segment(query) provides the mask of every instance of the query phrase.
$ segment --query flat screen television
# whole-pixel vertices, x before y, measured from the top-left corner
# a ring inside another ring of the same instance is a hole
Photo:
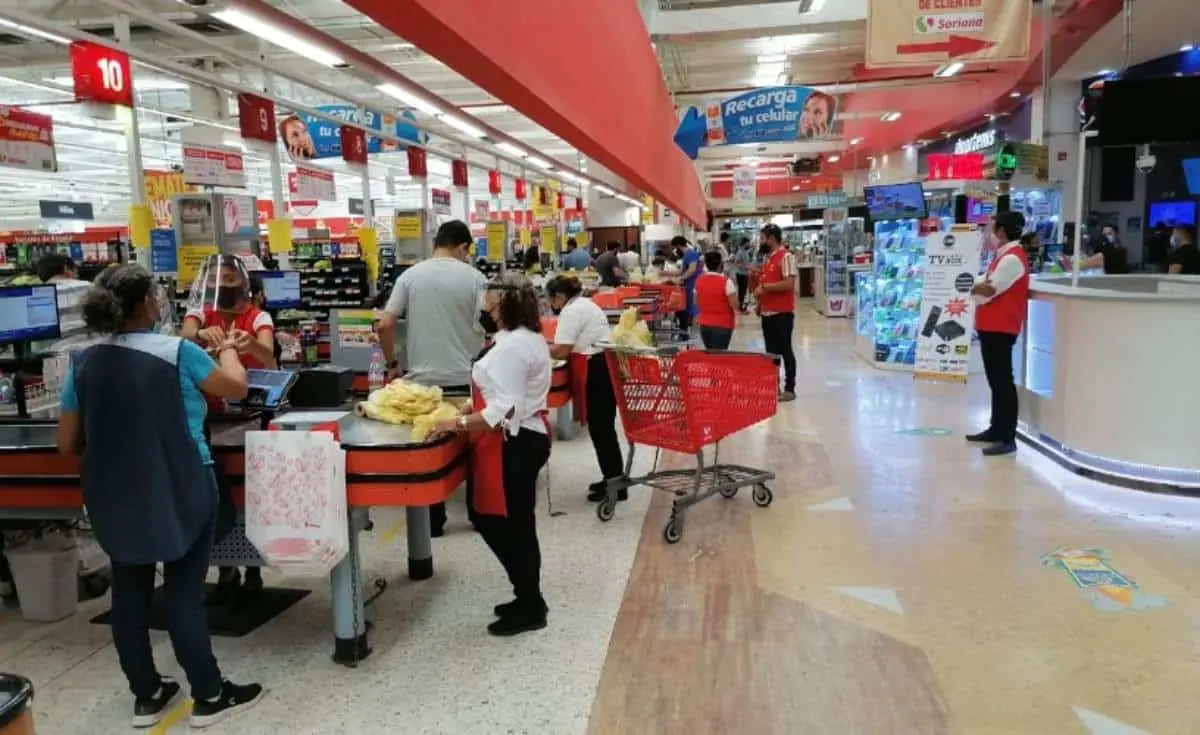
[[[1149,208],[1148,227],[1156,227],[1160,222],[1170,227],[1180,225],[1196,225],[1197,205],[1195,201],[1185,200],[1177,200],[1175,201],[1165,201],[1151,202]]]
[[[301,274],[297,271],[259,271],[255,274],[262,280],[266,307],[272,309],[296,308],[302,305],[300,283]]]
[[[56,339],[61,336],[56,290],[54,285],[32,285],[0,288],[0,344],[10,344],[34,340]]]
[[[1192,196],[1200,197],[1200,158],[1190,158],[1186,159],[1182,159],[1181,164],[1183,171],[1187,188]]]
[[[1184,76],[1130,80],[1114,80],[1105,82],[1100,98],[1096,124],[1100,139],[1106,145],[1182,142],[1196,140],[1196,122],[1200,117],[1200,77]]]
[[[867,209],[873,221],[923,218],[927,216],[927,208],[922,184],[918,182],[873,186],[864,187],[864,196]]]

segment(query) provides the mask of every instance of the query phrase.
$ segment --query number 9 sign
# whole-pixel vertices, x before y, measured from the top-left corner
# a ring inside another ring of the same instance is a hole
[[[275,110],[273,101],[253,94],[241,93],[238,97],[239,125],[240,133],[243,139],[254,140],[274,145],[277,139],[277,132],[275,124]]]
[[[124,52],[87,41],[73,41],[70,46],[70,58],[76,102],[88,102],[133,107],[134,99],[129,57]]]

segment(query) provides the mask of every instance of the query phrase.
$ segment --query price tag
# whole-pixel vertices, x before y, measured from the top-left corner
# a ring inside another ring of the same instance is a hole
[[[73,41],[70,46],[70,57],[76,102],[89,102],[134,107],[133,85],[129,57],[122,51],[85,41]]]
[[[238,97],[239,127],[242,138],[273,144],[277,139],[274,104],[272,100],[246,93],[240,93]]]

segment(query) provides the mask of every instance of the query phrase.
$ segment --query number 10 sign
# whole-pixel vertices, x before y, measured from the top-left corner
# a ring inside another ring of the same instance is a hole
[[[73,41],[70,47],[70,60],[76,101],[116,105],[130,107],[134,106],[133,90],[129,58],[124,52],[86,41]]]

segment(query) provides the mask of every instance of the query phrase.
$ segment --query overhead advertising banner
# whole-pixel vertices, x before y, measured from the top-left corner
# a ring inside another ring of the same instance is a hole
[[[182,147],[183,163],[183,174],[185,183],[204,186],[216,186],[236,188],[245,188],[246,180],[244,158],[242,152],[236,149],[213,145],[203,145],[185,142]]]
[[[294,113],[280,121],[278,125],[279,133],[291,158],[295,160],[308,160],[326,158],[342,158],[342,149],[341,125],[320,118]],[[416,120],[414,113],[406,108],[399,117],[367,110],[363,121],[359,121],[357,108],[350,105],[323,105],[316,108],[324,113],[347,122],[361,124],[369,129],[391,136],[421,142],[427,139],[412,123]],[[405,150],[406,146],[384,141],[378,137],[367,136],[367,155],[390,151]]]
[[[804,86],[776,86],[760,88],[719,100],[709,100],[701,110],[693,106],[684,111],[674,138],[675,142],[690,158],[696,159],[700,147],[778,142],[788,142],[835,137],[836,97]]]
[[[53,137],[53,125],[51,116],[34,113],[17,107],[0,106],[0,166],[6,166],[48,172],[58,171]]]
[[[733,209],[750,210],[756,207],[757,185],[756,170],[755,166],[743,166],[733,169]]]
[[[1006,62],[1023,60],[1028,58],[1032,3],[1009,0],[870,0],[867,15],[867,43],[866,66],[873,67],[935,66],[958,60],[968,61]]]
[[[925,379],[966,381],[974,326],[975,304],[970,292],[981,266],[982,236],[976,224],[954,225],[949,232],[934,232],[927,237],[923,262],[924,276],[914,370],[915,377]]]
[[[310,165],[297,164],[294,178],[295,186],[292,192],[298,199],[309,199],[321,201],[331,201],[336,200],[336,186],[333,172],[325,169]]]
[[[171,200],[173,196],[194,191],[194,188],[185,183],[183,173],[171,171],[146,170],[143,175],[147,202],[151,208],[154,220],[154,228],[163,229],[172,227],[171,206]]]
[[[41,219],[79,220],[94,220],[94,209],[92,204],[87,202],[51,200],[39,200],[39,210]]]

